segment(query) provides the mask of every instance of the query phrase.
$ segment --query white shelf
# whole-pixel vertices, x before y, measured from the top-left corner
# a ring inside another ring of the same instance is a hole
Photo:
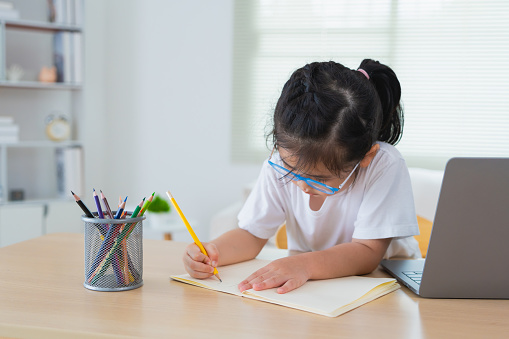
[[[47,20],[50,8],[47,1],[17,0],[15,2],[22,19],[0,19],[0,101],[5,110],[1,115],[12,116],[21,133],[22,140],[14,143],[0,143],[0,205],[3,215],[10,215],[16,218],[22,217],[29,229],[41,235],[47,232],[79,230],[82,225],[80,218],[80,209],[76,206],[70,192],[61,193],[66,184],[62,185],[66,173],[71,172],[81,178],[76,180],[82,182],[82,172],[81,151],[74,148],[83,146],[78,131],[77,125],[83,112],[83,86],[82,82],[84,59],[83,49],[84,37],[83,18],[84,0],[66,0],[66,8],[55,8],[54,17],[63,22],[72,22],[80,24],[53,23]],[[72,127],[70,139],[62,142],[57,142],[47,139],[44,130],[46,118],[50,115],[65,115]],[[46,83],[37,81],[40,68],[56,66],[62,79],[67,82]],[[4,230],[3,242],[10,237],[18,242],[21,238],[15,236],[22,231],[10,232],[12,225],[3,218],[0,222],[0,229]],[[8,81],[7,71],[15,64],[19,64],[25,73],[20,81]],[[17,191],[22,192],[25,200],[10,200],[11,193]],[[78,163],[77,168],[67,169],[65,163],[76,159],[72,164]],[[34,233],[27,232],[22,238],[29,239]],[[68,155],[76,156],[69,161]]]
[[[78,90],[82,89],[82,84],[64,83],[46,83],[35,81],[16,81],[18,82],[2,80],[0,82],[0,87],[14,88],[37,89],[65,90]]]
[[[66,198],[56,198],[34,199],[23,200],[9,201],[11,200],[5,201],[0,201],[0,206],[13,205],[43,205],[57,202],[73,202],[74,200],[72,197],[68,199]],[[70,196],[70,191],[69,194]]]
[[[32,30],[52,32],[66,31],[71,32],[81,32],[82,28],[78,26],[72,25],[60,24],[45,22],[40,22],[24,20],[4,20],[0,19],[0,23],[4,23],[7,28],[11,28]]]
[[[66,147],[81,146],[83,142],[77,141],[64,141],[60,142],[50,141],[21,141],[16,143],[0,143],[0,148],[53,148]]]

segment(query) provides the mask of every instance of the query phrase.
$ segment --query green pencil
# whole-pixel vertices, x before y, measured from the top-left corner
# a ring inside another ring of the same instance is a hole
[[[132,232],[131,225],[136,223],[130,223],[125,226],[122,231],[117,237],[114,244],[111,248],[103,262],[103,264],[97,274],[96,273],[91,282],[92,284],[96,282],[104,273],[109,265],[112,259],[113,253],[115,253],[120,245],[123,239],[126,238],[128,233]],[[143,199],[133,212],[130,218],[136,218],[138,215],[145,199],[144,197]]]
[[[144,216],[143,215],[147,209],[148,207],[151,203],[154,197],[155,192],[154,191],[147,201],[146,200],[142,208],[140,213],[139,214],[140,216]]]

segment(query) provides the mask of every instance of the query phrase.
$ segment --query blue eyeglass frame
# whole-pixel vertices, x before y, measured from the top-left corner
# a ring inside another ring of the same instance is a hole
[[[361,162],[358,162],[344,181],[340,184],[338,188],[330,186],[318,181],[298,175],[287,169],[275,163],[270,160],[276,148],[274,147],[268,159],[268,163],[279,173],[291,176],[290,179],[293,181],[303,181],[310,186],[322,192],[327,194],[332,195],[342,189],[345,184],[346,184],[357,168]],[[321,186],[329,190],[329,191],[321,188]]]

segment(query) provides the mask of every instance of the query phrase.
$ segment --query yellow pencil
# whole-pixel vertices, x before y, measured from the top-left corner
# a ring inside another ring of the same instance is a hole
[[[167,191],[166,193],[175,208],[183,221],[188,231],[191,235],[193,239],[196,244],[200,249],[202,253],[208,256],[208,254],[198,238],[181,210],[173,197],[170,192],[171,191]],[[222,282],[221,278],[219,276],[218,272],[216,268],[214,268],[214,275]]]

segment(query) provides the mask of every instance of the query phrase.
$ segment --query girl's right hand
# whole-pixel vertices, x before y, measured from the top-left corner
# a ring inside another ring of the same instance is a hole
[[[216,246],[212,243],[202,243],[208,254],[207,256],[201,252],[199,247],[194,243],[187,245],[185,253],[183,257],[183,261],[185,268],[189,275],[194,278],[203,279],[207,278],[213,275],[214,269],[217,265],[219,257],[219,254]]]

